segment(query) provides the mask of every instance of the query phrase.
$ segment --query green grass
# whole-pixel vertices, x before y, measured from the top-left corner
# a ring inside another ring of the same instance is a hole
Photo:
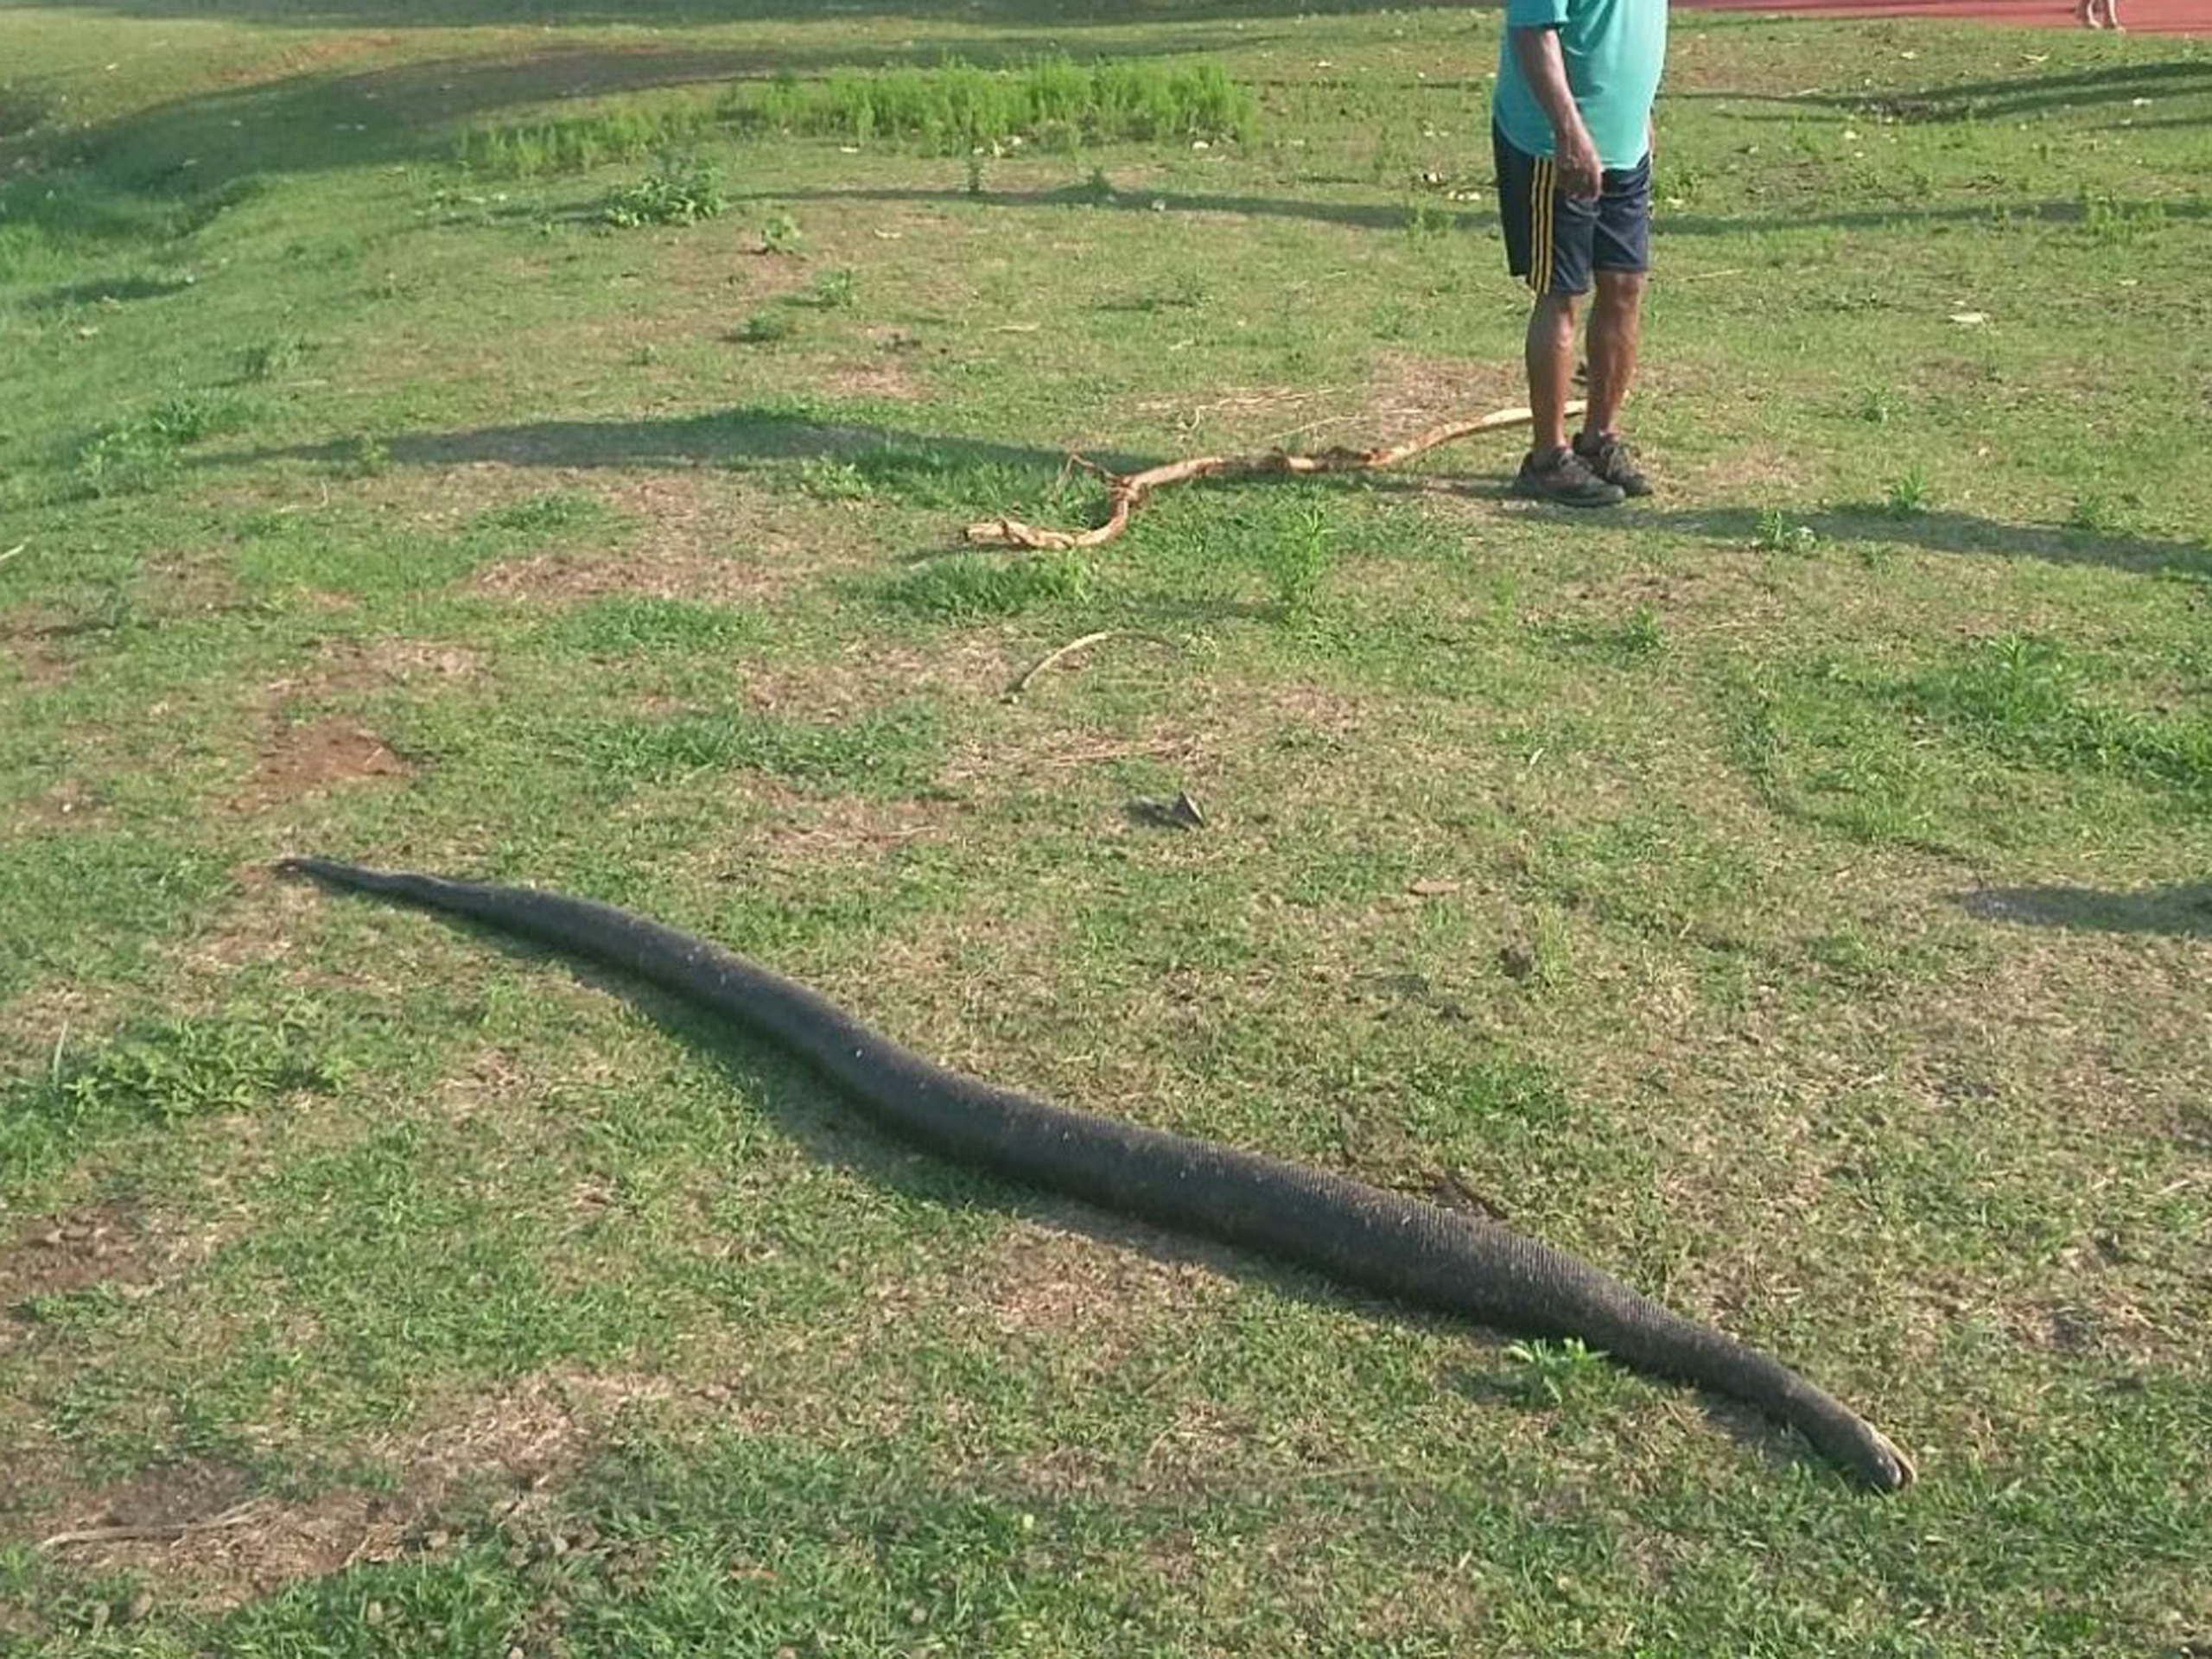
[[[834,136],[859,144],[883,139],[950,153],[1027,143],[1048,150],[1125,141],[1212,141],[1248,139],[1258,125],[1258,98],[1214,62],[1169,67],[1142,60],[1082,64],[1064,54],[995,70],[953,59],[935,68],[833,73],[817,83],[784,71],[766,86],[732,99],[732,116],[775,131]]]
[[[711,112],[698,106],[650,107],[626,105],[588,116],[550,122],[469,128],[455,141],[454,159],[462,168],[491,177],[529,181],[552,175],[589,172],[608,163],[636,162],[701,139],[711,127]]]
[[[199,1115],[245,1110],[297,1089],[330,1090],[340,1081],[318,1053],[296,1015],[281,1014],[268,1022],[234,1019],[161,1021],[142,1033],[124,1033],[91,1055],[71,1054],[65,1038],[57,1041],[45,1074],[17,1083],[0,1103],[0,1181],[19,1192],[56,1168],[74,1163],[97,1141],[144,1125],[168,1127]]]
[[[2166,1654],[2212,1642],[2212,1191],[2205,1184],[2212,482],[2186,459],[2212,251],[2212,62],[2174,41],[1678,15],[1661,133],[1657,263],[1631,431],[1662,493],[1632,511],[1566,518],[1503,499],[1520,444],[1504,434],[1385,476],[1169,490],[1108,547],[1025,556],[959,545],[970,522],[1091,523],[1103,464],[1382,441],[1522,397],[1523,297],[1501,270],[1484,128],[1494,11],[988,3],[897,15],[760,4],[588,18],[570,6],[15,10],[0,85],[0,1647],[44,1653],[606,1652]],[[1799,1365],[1911,1449],[1922,1484],[1874,1502],[1764,1423],[1567,1345],[1413,1316],[1265,1266],[1179,1248],[889,1145],[800,1068],[610,977],[481,933],[266,879],[297,851],[543,884],[636,906],[760,956],[953,1064],[1103,1112],[1266,1149],[1503,1217]],[[39,1551],[35,1540],[102,1520],[203,1521],[250,1503],[220,1532]],[[1166,827],[1133,805],[1189,791],[1205,827]]]
[[[972,620],[1010,616],[1044,604],[1070,605],[1084,598],[1091,585],[1088,566],[1073,556],[1052,556],[1012,562],[979,555],[958,555],[932,562],[900,574],[885,585],[884,597],[887,605],[921,615],[950,620]]]
[[[603,212],[608,225],[632,230],[652,226],[688,225],[718,217],[729,204],[718,169],[712,162],[696,158],[666,158],[657,170],[613,192]]]

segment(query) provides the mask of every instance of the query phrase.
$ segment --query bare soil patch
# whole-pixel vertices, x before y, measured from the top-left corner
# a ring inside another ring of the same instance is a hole
[[[151,1282],[158,1274],[158,1244],[151,1223],[126,1205],[105,1204],[32,1222],[0,1251],[0,1321],[13,1316],[16,1310],[36,1297],[66,1294],[100,1283],[137,1285]]]
[[[747,838],[756,855],[778,865],[845,868],[873,862],[913,842],[943,839],[957,823],[961,810],[955,802],[904,798],[878,800],[842,796],[818,798],[804,795],[766,777],[747,779],[747,793],[770,813],[764,834]]]
[[[816,386],[836,397],[901,402],[918,401],[925,395],[905,362],[887,352],[870,357],[849,357],[834,363],[812,378]]]
[[[849,559],[806,539],[758,502],[703,488],[698,480],[679,474],[624,474],[602,479],[597,493],[652,529],[650,535],[624,547],[573,546],[493,564],[479,573],[473,584],[481,592],[556,602],[628,593],[714,602],[756,601],[775,596]]]
[[[322,795],[334,788],[378,779],[404,778],[413,768],[374,732],[338,717],[279,728],[261,747],[259,763],[245,790],[251,804],[262,807]]]
[[[49,630],[35,618],[19,618],[0,626],[0,645],[15,665],[19,683],[32,689],[50,689],[67,682],[73,669],[70,662],[48,642]]]
[[[957,702],[990,699],[1001,695],[1014,675],[1016,652],[1002,640],[976,633],[950,639],[931,647],[861,641],[846,645],[837,655],[811,662],[785,665],[751,664],[742,669],[744,694],[748,704],[783,717],[814,721],[841,720],[923,694]]]
[[[1087,1366],[1109,1367],[1124,1357],[1155,1322],[1186,1313],[1194,1304],[1230,1294],[1230,1284],[1197,1246],[1168,1253],[1146,1247],[1150,1239],[1128,1243],[1094,1237],[1039,1222],[1019,1220],[965,1275],[960,1299],[963,1309],[1008,1335],[1057,1341],[1077,1338]]]
[[[1375,356],[1365,388],[1345,404],[1376,428],[1371,436],[1363,432],[1343,437],[1342,442],[1380,443],[1397,435],[1452,419],[1526,403],[1527,392],[1517,365],[1440,359],[1409,353],[1386,351]]]
[[[96,1490],[65,1491],[23,1532],[82,1567],[105,1572],[135,1571],[154,1580],[156,1598],[212,1611],[238,1605],[297,1581],[449,1547],[462,1520],[459,1511],[489,1503],[508,1525],[541,1505],[546,1494],[580,1464],[606,1424],[633,1403],[668,1398],[674,1389],[656,1378],[551,1375],[536,1376],[423,1429],[358,1450],[393,1472],[389,1484],[292,1497],[262,1491],[245,1471],[216,1460],[169,1465]]]
[[[234,613],[251,608],[253,603],[221,554],[165,553],[151,556],[139,573],[133,595],[135,607],[149,617],[166,620]]]
[[[0,820],[0,830],[42,830],[79,829],[97,823],[105,816],[99,798],[81,782],[66,779],[29,801],[21,804]]]
[[[345,639],[324,641],[314,659],[297,672],[270,682],[262,689],[265,705],[275,710],[280,705],[373,690],[417,681],[458,681],[480,674],[488,659],[486,652],[448,642],[396,636],[366,640]]]

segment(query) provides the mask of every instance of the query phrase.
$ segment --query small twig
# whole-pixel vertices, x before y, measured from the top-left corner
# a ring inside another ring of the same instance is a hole
[[[29,544],[28,542],[22,542],[0,553],[0,563],[3,563],[15,557],[26,550]]]
[[[1172,651],[1180,649],[1174,641],[1155,634],[1128,629],[1107,629],[1086,634],[1056,649],[1020,674],[1008,687],[1004,695],[1008,702],[1020,697],[1039,675],[1065,659],[1089,647],[1109,640],[1124,638],[1142,639]]]
[[[1118,477],[1111,469],[1077,452],[1071,451],[1065,457],[1061,477],[1064,481],[1071,471],[1079,469],[1111,481]]]
[[[39,1541],[38,1548],[51,1549],[72,1545],[173,1538],[203,1531],[221,1529],[242,1524],[261,1512],[265,1506],[261,1499],[251,1499],[213,1517],[201,1521],[159,1524],[103,1526],[64,1531]]]

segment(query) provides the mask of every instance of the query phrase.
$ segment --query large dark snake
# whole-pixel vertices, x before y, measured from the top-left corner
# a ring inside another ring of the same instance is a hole
[[[936,1065],[880,1035],[815,992],[701,939],[609,906],[544,892],[372,869],[302,857],[278,867],[331,884],[462,916],[631,973],[728,1018],[805,1059],[893,1132],[950,1160],[1166,1228],[1207,1236],[1404,1301],[1530,1335],[1576,1338],[1638,1369],[1707,1386],[1796,1428],[1823,1453],[1883,1491],[1903,1488],[1915,1473],[1905,1454],[1859,1414],[1775,1360],[1667,1310],[1604,1273],[1499,1224],[1327,1173],[1208,1141],[1106,1119],[986,1084]]]

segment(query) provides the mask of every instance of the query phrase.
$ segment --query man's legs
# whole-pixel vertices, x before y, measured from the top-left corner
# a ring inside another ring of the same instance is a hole
[[[1587,291],[1596,206],[1560,196],[1554,161],[1517,150],[1501,131],[1494,131],[1501,216],[1510,271],[1526,279],[1535,296],[1524,347],[1533,423],[1532,446],[1512,486],[1516,494],[1568,505],[1591,507],[1617,505],[1624,492],[1598,479],[1575,457],[1567,435],[1566,410],[1573,386],[1576,334],[1582,296]]]

